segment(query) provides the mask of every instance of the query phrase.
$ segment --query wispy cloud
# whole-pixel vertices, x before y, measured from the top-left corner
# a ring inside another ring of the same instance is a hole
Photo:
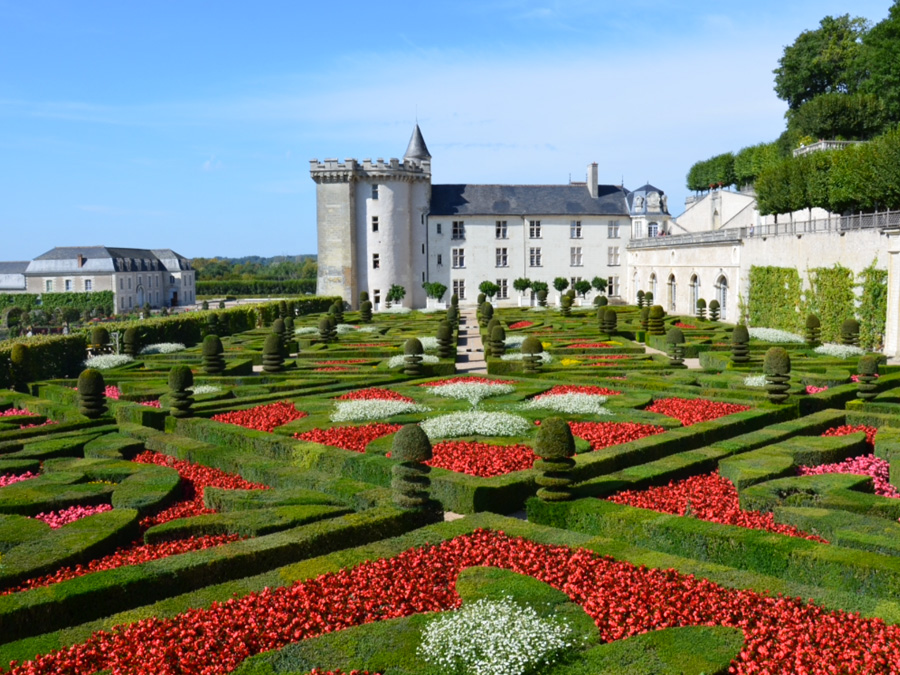
[[[221,160],[217,159],[215,155],[211,155],[208,159],[203,162],[202,166],[202,170],[205,172],[217,171],[223,168],[223,164]]]

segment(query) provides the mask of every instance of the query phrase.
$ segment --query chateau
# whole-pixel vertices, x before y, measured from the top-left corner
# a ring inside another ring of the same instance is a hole
[[[598,164],[589,165],[585,182],[560,185],[486,185],[470,184],[432,185],[431,180],[431,156],[417,124],[402,160],[312,160],[310,172],[317,185],[318,261],[318,295],[340,295],[355,306],[360,292],[365,290],[378,308],[393,284],[406,288],[405,305],[426,307],[425,282],[441,282],[465,304],[474,304],[480,283],[489,280],[501,288],[494,302],[501,306],[528,301],[513,290],[513,280],[522,277],[551,284],[554,278],[563,277],[573,282],[598,276],[608,281],[607,294],[614,298],[626,296],[627,264],[626,249],[632,238],[653,237],[670,232],[670,218],[664,192],[648,184],[632,192],[621,186],[598,184]]]

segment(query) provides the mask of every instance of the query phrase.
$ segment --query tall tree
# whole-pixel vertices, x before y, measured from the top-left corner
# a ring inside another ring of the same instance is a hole
[[[874,94],[864,93],[845,94],[839,93],[829,93],[817,96],[796,109],[788,112],[788,127],[798,138],[858,140],[868,140],[882,131],[885,123],[885,106],[882,100]]]
[[[819,95],[829,93],[854,93],[858,91],[866,73],[865,61],[863,54],[862,38],[867,32],[869,25],[866,19],[846,14],[838,17],[827,16],[821,21],[818,29],[801,33],[792,45],[785,47],[784,54],[775,70],[775,90],[779,97],[787,102],[792,111]]]
[[[888,120],[895,123],[900,121],[900,0],[896,0],[889,10],[888,17],[876,24],[863,38],[865,61],[869,76],[864,89],[879,97],[884,103]]]

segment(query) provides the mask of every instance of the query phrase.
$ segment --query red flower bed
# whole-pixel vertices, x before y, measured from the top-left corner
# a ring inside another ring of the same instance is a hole
[[[658,434],[665,431],[664,427],[627,422],[569,422],[573,434],[590,442],[592,450],[597,450],[642,438],[646,436]]]
[[[463,376],[459,377],[454,377],[438,381],[434,381],[420,384],[417,386],[426,387],[435,387],[454,384],[477,384],[500,385],[514,385],[517,383],[512,380],[498,380],[475,376]]]
[[[361,426],[348,426],[334,427],[327,429],[313,429],[301,434],[294,434],[295,439],[309,441],[362,453],[370,442],[378,438],[394,433],[400,429],[402,425],[381,423],[373,423]]]
[[[326,367],[321,367],[313,369],[314,372],[353,372],[360,370],[357,368],[352,368],[340,366],[328,366]]]
[[[112,569],[119,567],[138,564],[182,553],[209,548],[239,540],[239,534],[203,536],[155,544],[137,544],[131,547],[121,548],[112,554],[92,561],[86,565],[62,568],[54,573],[28,580],[15,587],[2,591],[0,595],[6,595],[35,588],[46,586],[76,578],[90,573]]]
[[[355,348],[380,348],[391,347],[388,343],[383,342],[381,343],[353,343],[349,345]]]
[[[592,395],[605,396],[620,395],[621,391],[614,390],[598,386],[584,385],[558,385],[534,397],[534,401],[547,396],[552,396],[573,393]]]
[[[629,355],[625,354],[611,354],[607,355],[585,355],[578,358],[583,358],[587,360],[596,361],[620,360],[629,358]]]
[[[697,423],[711,420],[735,413],[749,410],[750,406],[700,399],[665,398],[655,401],[652,405],[646,408],[647,411],[663,414],[678,419],[686,427]]]
[[[583,349],[602,348],[618,347],[622,346],[611,342],[594,342],[590,343],[586,342],[584,343],[577,343],[571,344],[566,347],[568,349]]]
[[[829,611],[804,600],[723,587],[707,580],[669,570],[649,569],[603,557],[586,550],[541,544],[490,531],[478,530],[438,545],[408,550],[392,558],[372,561],[282,588],[267,589],[203,609],[192,609],[171,618],[150,618],[109,631],[97,631],[86,641],[13,667],[13,675],[88,675],[100,670],[137,675],[188,673],[195,675],[219,675],[233,671],[247,657],[301,640],[365,623],[421,613],[448,610],[460,605],[453,585],[460,571],[471,566],[496,566],[533,577],[565,592],[594,619],[601,642],[615,641],[652,630],[691,625],[725,625],[743,630],[745,644],[729,671],[737,675],[785,674],[828,675],[840,672],[869,675],[896,673],[900,667],[900,627],[840,611]]]
[[[276,403],[258,406],[253,408],[215,415],[211,419],[217,421],[262,431],[271,432],[277,427],[307,416],[307,413],[296,410],[295,405],[289,401],[282,401]]]
[[[873,481],[875,494],[886,497],[895,498],[900,498],[900,492],[889,480],[889,470],[890,466],[888,461],[877,457],[873,453],[862,456],[848,459],[842,462],[811,467],[801,466],[798,470],[799,475],[816,475],[834,473],[841,473],[870,476]]]
[[[684,329],[690,329],[692,330],[698,328],[694,325],[692,325],[681,322],[677,322],[673,325],[676,327]]]
[[[530,327],[534,325],[534,323],[530,321],[524,321],[524,320],[512,324],[508,326],[508,330],[515,330],[522,329]]]
[[[729,480],[722,477],[716,472],[672,482],[663,487],[652,487],[645,490],[622,491],[608,498],[611,502],[677,515],[689,515],[707,521],[767,531],[827,543],[823,538],[807,534],[794,527],[775,523],[773,514],[754,511],[745,511],[740,508],[737,490]]]
[[[371,388],[361,389],[346,393],[338,397],[338,400],[391,400],[414,403],[414,400],[397,392],[387,389],[376,387],[369,387]]]
[[[831,437],[848,435],[859,432],[865,432],[865,441],[873,450],[875,436],[878,431],[876,427],[865,425],[843,425],[831,428],[822,433],[820,436]]]
[[[205,507],[203,501],[203,494],[205,487],[216,487],[226,489],[241,489],[245,490],[270,489],[265,485],[246,481],[238,475],[177,459],[157,452],[145,451],[132,460],[138,463],[166,466],[176,469],[183,480],[183,501],[176,504],[155,515],[143,518],[140,523],[143,529],[179,518],[209,514],[215,512]]]
[[[433,445],[433,459],[426,462],[429,466],[436,467],[480,477],[491,477],[531,468],[536,460],[536,456],[530,446],[522,445],[500,446],[476,442],[444,441]]]
[[[346,365],[366,363],[370,359],[344,359],[342,360],[334,360],[316,361],[314,365]]]

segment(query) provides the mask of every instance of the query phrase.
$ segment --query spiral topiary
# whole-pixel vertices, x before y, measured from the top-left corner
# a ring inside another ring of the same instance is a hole
[[[603,316],[602,329],[609,337],[614,336],[617,332],[617,313],[611,309],[606,309]]]
[[[91,336],[91,345],[95,348],[104,349],[108,347],[110,342],[110,336],[108,331],[105,327],[97,326],[92,329]]]
[[[411,376],[418,377],[422,375],[423,371],[422,365],[424,350],[422,343],[418,338],[410,338],[404,344],[404,362],[403,373]]]
[[[536,295],[539,306],[543,307],[547,307],[547,291],[542,289],[538,291]]]
[[[502,357],[505,353],[506,349],[505,344],[506,335],[504,329],[501,325],[497,325],[492,329],[490,339],[490,347],[491,355],[496,358]]]
[[[271,328],[272,332],[278,335],[281,343],[282,352],[285,357],[288,353],[287,348],[287,342],[291,336],[287,333],[285,321],[281,318],[277,318],[272,323]]]
[[[720,311],[721,307],[719,301],[714,299],[709,302],[708,306],[709,314],[709,319],[712,321],[719,321]]]
[[[459,303],[459,299],[458,294],[455,293],[451,295],[451,306],[458,308]]]
[[[170,403],[169,410],[171,416],[177,418],[187,418],[193,415],[192,407],[194,400],[189,388],[193,386],[194,380],[192,370],[186,365],[176,365],[169,371],[168,382]]]
[[[91,419],[99,418],[107,412],[105,390],[105,382],[101,372],[96,369],[86,369],[80,373],[77,383],[79,404],[79,413]]]
[[[608,305],[608,297],[601,295],[597,295],[593,301],[593,305],[597,307],[604,307]]]
[[[490,321],[494,315],[494,308],[492,303],[485,301],[482,306],[482,319],[486,321]]]
[[[210,375],[219,375],[223,373],[225,368],[224,349],[220,338],[216,335],[211,334],[205,337],[202,344],[202,368],[204,373]]]
[[[645,292],[644,299],[644,306],[650,308],[653,304],[654,294],[651,291]]]
[[[858,377],[858,384],[857,397],[863,400],[870,400],[875,398],[877,394],[874,382],[878,376],[878,359],[873,355],[864,355],[859,360],[857,369]]]
[[[654,305],[650,307],[648,318],[648,331],[650,335],[664,335],[665,333],[664,321],[663,320],[666,315],[665,311],[661,305]]]
[[[457,305],[450,305],[447,311],[446,320],[453,326],[458,326],[459,322],[459,311]]]
[[[287,316],[287,303],[284,299],[278,302],[278,306],[279,318],[283,318]]]
[[[487,300],[487,297],[485,293],[479,293],[477,297],[477,305],[480,306],[484,304]]]
[[[859,346],[859,338],[860,326],[859,322],[855,319],[850,318],[843,321],[840,328],[840,334],[841,344],[846,345],[855,346]]]
[[[327,343],[335,342],[337,339],[336,329],[332,319],[328,316],[323,316],[320,320],[318,326],[320,341]]]
[[[768,399],[773,403],[783,403],[788,397],[789,384],[791,365],[789,354],[783,347],[772,347],[765,353],[764,364],[764,371],[767,381],[766,388]]]
[[[373,304],[370,300],[366,300],[361,303],[360,308],[360,319],[362,323],[371,323],[372,319]]]
[[[361,291],[359,294],[359,302],[360,306],[365,302],[369,301],[369,293],[366,291]]]
[[[734,363],[747,363],[750,359],[750,351],[749,344],[750,336],[746,325],[742,324],[738,324],[732,332],[731,339],[731,348],[732,354],[731,361]]]
[[[706,301],[702,298],[698,298],[696,305],[696,316],[702,320],[706,320],[706,315],[707,305]]]
[[[295,331],[295,321],[293,317],[289,314],[284,320],[285,336],[285,344],[286,344],[294,339]]]
[[[217,313],[212,313],[208,315],[207,320],[206,334],[219,335],[220,331],[219,318]]]
[[[333,311],[331,312],[337,324],[341,324],[344,323],[344,305],[343,300],[339,299],[333,303],[332,308]]]
[[[264,372],[269,373],[276,373],[284,371],[284,357],[281,336],[277,333],[269,333],[266,338],[264,344],[262,362]]]
[[[125,354],[134,357],[138,355],[141,349],[140,336],[138,329],[132,326],[125,330],[123,336],[123,347]]]
[[[666,334],[666,343],[669,345],[671,354],[670,363],[671,367],[679,368],[684,367],[684,346],[685,338],[682,330],[677,327],[672,327]]]
[[[525,373],[540,373],[542,366],[542,360],[540,355],[543,350],[543,346],[538,338],[533,336],[526,337],[521,346],[521,351],[523,355],[523,369]]]
[[[805,339],[807,346],[811,349],[817,346],[821,343],[821,324],[819,318],[814,314],[809,314],[805,323]]]
[[[639,309],[643,308],[644,304],[645,293],[641,290],[638,290],[636,295],[637,305]]]
[[[560,300],[560,312],[563,316],[567,317],[571,316],[572,298],[567,295],[563,295]]]
[[[398,506],[405,509],[417,509],[440,508],[429,498],[430,484],[429,474],[431,469],[425,462],[431,459],[433,455],[431,443],[424,431],[417,424],[409,424],[402,427],[394,436],[392,441],[391,456],[396,462],[392,468],[392,500]]]
[[[576,449],[572,432],[566,420],[558,417],[550,417],[542,421],[537,434],[534,447],[535,454],[541,458],[534,463],[534,468],[540,472],[536,479],[538,486],[537,496],[542,500],[554,502],[571,500],[573,496],[570,487],[574,481],[572,471],[575,464],[573,457]]]
[[[33,378],[31,363],[31,357],[29,349],[25,344],[18,342],[13,345],[10,354],[13,387],[18,391],[28,393],[28,384]]]
[[[646,333],[649,329],[649,315],[650,309],[647,305],[640,309],[640,319],[641,329]]]
[[[446,322],[441,322],[438,326],[437,332],[438,354],[439,358],[452,358],[454,354],[453,343],[453,331],[451,325]]]

